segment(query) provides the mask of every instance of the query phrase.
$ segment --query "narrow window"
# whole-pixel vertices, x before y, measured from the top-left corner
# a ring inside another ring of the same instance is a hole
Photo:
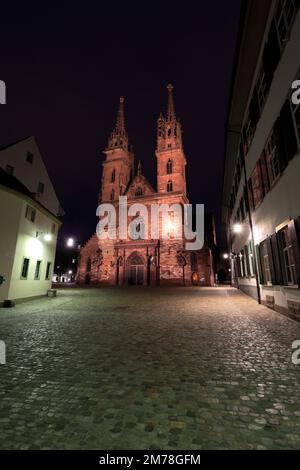
[[[136,196],[138,197],[143,195],[143,191],[141,187],[138,187],[135,192],[135,196]]]
[[[43,194],[44,192],[44,187],[45,187],[43,183],[41,182],[39,182],[38,185],[38,191],[36,191],[40,194]]]
[[[111,174],[111,182],[115,182],[116,172],[114,168]]]
[[[51,262],[47,262],[46,272],[45,279],[45,280],[49,280],[50,279],[51,267]]]
[[[29,260],[28,258],[24,258],[23,261],[21,273],[21,279],[27,279],[29,266]]]
[[[265,153],[268,172],[268,174],[271,187],[280,175],[280,169],[279,154],[274,133],[273,130],[265,146]]]
[[[26,213],[25,215],[26,219],[27,219],[32,222],[34,223],[35,222],[36,214],[36,210],[30,206],[28,204],[26,208]]]
[[[7,164],[5,169],[6,173],[12,176],[14,172],[14,167],[10,165]]]
[[[35,273],[34,279],[37,280],[41,279],[40,278],[41,262],[42,264],[41,260],[37,260],[36,264]]]
[[[113,201],[115,198],[115,193],[113,188],[111,192],[110,199]]]
[[[267,244],[266,242],[261,245],[262,261],[262,265],[264,277],[265,284],[270,285],[272,285],[271,271],[270,266],[269,254],[268,251]]]
[[[286,285],[297,285],[296,276],[296,269],[292,242],[289,231],[289,227],[285,227],[284,229],[279,232],[281,251],[282,251],[281,256],[283,262],[283,266],[285,275]]]
[[[27,162],[31,164],[33,163],[33,160],[34,156],[31,152],[27,152],[26,157],[26,162]]]
[[[91,259],[90,256],[87,260],[86,265],[86,271],[89,272],[91,271]]]
[[[172,192],[173,190],[173,185],[172,181],[169,181],[167,184],[167,192]]]
[[[172,174],[172,162],[170,158],[167,163],[167,174]]]

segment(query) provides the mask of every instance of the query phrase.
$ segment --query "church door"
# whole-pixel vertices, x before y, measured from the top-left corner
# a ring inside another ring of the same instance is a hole
[[[135,252],[131,258],[129,258],[130,265],[129,268],[129,274],[128,283],[131,285],[141,286],[144,282],[144,268],[143,259],[136,253]]]
[[[132,265],[130,268],[130,284],[140,286],[138,285],[143,285],[143,276],[144,266],[142,265]]]

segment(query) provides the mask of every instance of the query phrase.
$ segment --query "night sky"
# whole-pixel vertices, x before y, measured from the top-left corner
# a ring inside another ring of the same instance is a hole
[[[219,221],[224,147],[224,132],[238,28],[240,0],[200,2],[198,8],[179,10],[172,2],[172,14],[158,6],[149,13],[124,4],[122,10],[117,5],[114,12],[94,9],[83,4],[64,9],[62,5],[57,9],[45,10],[31,9],[27,3],[16,12],[1,10],[0,47],[1,51],[0,78],[7,83],[7,106],[0,106],[0,147],[30,135],[35,137],[61,203],[66,213],[60,237],[74,236],[80,244],[94,233],[96,224],[95,214],[101,177],[102,152],[115,122],[119,96],[125,96],[126,125],[137,163],[140,158],[145,176],[156,186],[156,121],[160,111],[165,111],[167,99],[166,84],[173,82],[176,112],[182,122],[184,147],[188,163],[187,171],[188,193],[191,202],[204,203],[208,211],[213,210]]]

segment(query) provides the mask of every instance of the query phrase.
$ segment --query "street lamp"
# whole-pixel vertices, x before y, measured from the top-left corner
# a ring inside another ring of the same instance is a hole
[[[234,224],[233,228],[233,232],[237,234],[242,232],[242,225],[238,223]]]
[[[52,235],[50,234],[46,234],[44,235],[44,239],[46,242],[50,242],[52,239]]]
[[[68,238],[67,241],[67,247],[73,247],[74,245],[74,239],[72,238]]]
[[[224,252],[223,257],[226,261],[229,257],[230,256],[226,253],[225,254]]]

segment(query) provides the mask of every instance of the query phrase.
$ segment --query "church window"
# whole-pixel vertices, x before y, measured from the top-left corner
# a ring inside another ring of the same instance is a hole
[[[115,199],[115,193],[113,189],[111,192],[110,199],[113,200]]]
[[[114,168],[111,175],[111,182],[115,182],[115,180],[116,172]]]
[[[171,129],[169,127],[168,132],[168,136],[171,136]]]
[[[169,182],[168,180],[167,187],[167,192],[172,192],[173,190],[173,184],[171,180]]]
[[[172,172],[172,165],[173,167],[172,162],[170,158],[167,163],[167,174],[172,174],[173,170]]]
[[[143,191],[141,187],[137,187],[139,188],[136,188],[135,192],[135,196],[136,196],[138,197],[143,195]]]
[[[91,259],[90,256],[87,260],[86,267],[86,271],[89,272],[91,271]]]

